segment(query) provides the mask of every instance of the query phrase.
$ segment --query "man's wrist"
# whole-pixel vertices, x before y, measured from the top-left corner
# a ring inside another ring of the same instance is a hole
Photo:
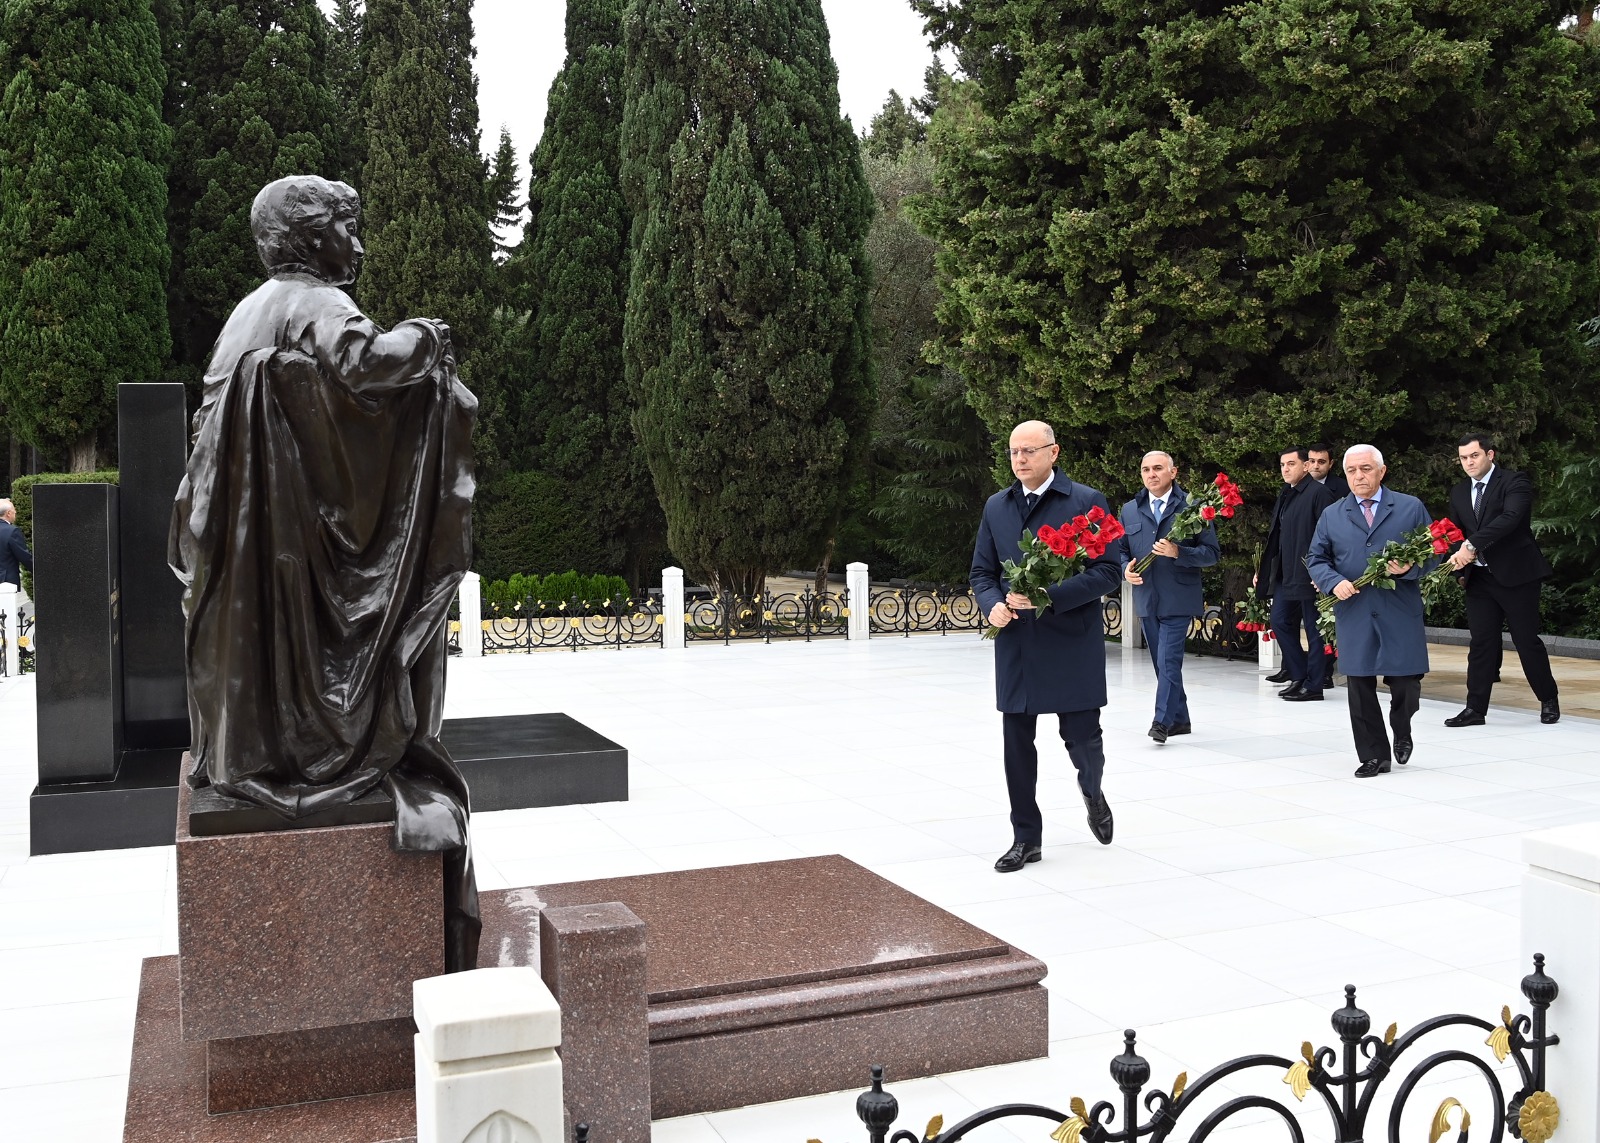
[[[1476,554],[1477,550],[1475,546],[1470,540],[1464,540],[1461,545],[1464,550],[1470,553]]]

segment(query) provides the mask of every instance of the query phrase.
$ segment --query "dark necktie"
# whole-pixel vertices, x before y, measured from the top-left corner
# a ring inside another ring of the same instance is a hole
[[[1482,480],[1475,482],[1473,495],[1472,506],[1474,516],[1481,524],[1481,518],[1479,512],[1479,507],[1486,482]]]
[[[1369,529],[1372,527],[1375,516],[1374,500],[1370,499],[1363,499],[1361,502],[1367,525]]]
[[[1024,517],[1025,521],[1030,516],[1039,498],[1039,494],[1029,492],[1024,495],[1025,502]]]

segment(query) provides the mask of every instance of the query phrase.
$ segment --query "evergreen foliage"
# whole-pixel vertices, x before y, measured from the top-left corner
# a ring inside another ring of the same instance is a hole
[[[472,384],[472,354],[487,332],[492,308],[487,284],[491,268],[492,239],[485,203],[487,167],[480,153],[470,0],[368,0],[359,51],[365,64],[363,95],[367,147],[362,176],[364,270],[356,288],[365,310],[385,326],[410,317],[435,317],[449,324],[466,383]]]
[[[168,109],[174,133],[167,216],[173,256],[169,296],[176,376],[196,385],[218,334],[232,309],[263,281],[264,273],[251,233],[248,215],[257,192],[267,183],[293,173],[341,177],[341,139],[349,134],[329,85],[327,23],[314,0],[182,0],[173,64],[180,71],[169,79],[169,92],[176,82],[176,106]]]
[[[360,113],[364,73],[363,32],[364,15],[360,0],[334,0],[332,11],[328,15],[327,75],[330,91],[341,118],[336,167],[338,178],[359,186],[366,155],[365,122]]]
[[[833,536],[845,493],[863,457],[873,401],[864,241],[872,212],[854,132],[838,112],[837,76],[819,0],[631,0],[625,17],[626,65],[621,175],[631,212],[631,272],[625,321],[625,367],[637,407],[635,424],[667,519],[669,547],[692,571],[743,595],[759,590],[769,569],[815,561]]]
[[[0,394],[12,429],[43,450],[68,450],[73,471],[90,471],[109,445],[118,383],[160,380],[169,345],[164,289],[168,265],[165,170],[170,135],[161,118],[164,83],[160,33],[149,0],[3,0],[0,11],[0,205]]]
[[[532,158],[528,224],[513,266],[518,281],[526,283],[529,317],[524,339],[527,383],[519,394],[517,425],[530,466],[551,476],[573,478],[590,525],[607,552],[596,568],[621,572],[637,584],[656,571],[664,548],[665,522],[632,423],[633,410],[623,366],[623,320],[628,277],[629,210],[623,199],[618,173],[623,104],[622,0],[569,0],[566,11],[567,59],[551,88],[545,127]]]
[[[906,145],[925,141],[927,125],[895,90],[891,89],[881,109],[871,122],[867,133],[863,140],[863,148],[868,156],[879,159],[892,158],[900,154]]]
[[[937,193],[920,206],[919,220],[941,243],[943,359],[969,377],[974,404],[998,436],[1027,416],[1054,422],[1074,477],[1128,488],[1143,449],[1166,447],[1195,479],[1198,460],[1243,475],[1263,502],[1275,488],[1270,459],[1286,440],[1381,441],[1398,485],[1436,499],[1457,473],[1453,439],[1464,426],[1490,426],[1511,455],[1538,433],[1592,441],[1597,411],[1575,328],[1596,297],[1596,65],[1591,49],[1558,30],[1560,6],[1533,0],[1254,0],[1241,4],[1137,0],[913,0],[939,45],[954,46],[964,76],[935,118],[930,137],[940,164]]]
[[[474,507],[475,570],[486,580],[506,579],[517,573],[549,573],[564,567],[602,568],[607,555],[604,538],[594,534],[577,487],[564,479],[538,472],[513,472],[500,477],[483,486]]]

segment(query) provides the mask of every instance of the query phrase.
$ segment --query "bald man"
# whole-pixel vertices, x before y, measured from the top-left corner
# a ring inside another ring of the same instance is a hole
[[[1013,844],[995,863],[996,871],[1010,873],[1042,858],[1042,816],[1036,797],[1038,758],[1034,741],[1038,715],[1056,714],[1062,741],[1075,768],[1093,836],[1104,845],[1112,841],[1114,817],[1101,789],[1105,761],[1099,714],[1107,699],[1102,596],[1118,589],[1121,573],[1117,543],[1073,577],[1049,589],[1050,609],[1038,615],[1028,597],[1012,591],[1003,578],[1002,562],[1021,559],[1023,529],[1036,533],[1043,524],[1058,528],[1095,507],[1109,513],[1107,501],[1099,491],[1073,482],[1054,464],[1060,453],[1053,429],[1043,421],[1026,421],[1012,430],[1008,452],[1016,482],[989,498],[983,511],[970,572],[971,588],[990,624],[1001,629],[994,643],[997,706],[1002,714],[1005,774],[1010,801]]]
[[[1154,718],[1147,735],[1158,744],[1192,731],[1182,673],[1186,637],[1193,622],[1205,611],[1200,569],[1217,564],[1221,553],[1214,527],[1208,523],[1199,534],[1175,543],[1169,536],[1173,519],[1189,503],[1185,492],[1177,483],[1178,470],[1171,456],[1160,450],[1147,453],[1141,460],[1142,491],[1122,507],[1124,577],[1134,588],[1135,605],[1157,678]],[[1142,575],[1134,569],[1135,562],[1152,553],[1155,558]]]

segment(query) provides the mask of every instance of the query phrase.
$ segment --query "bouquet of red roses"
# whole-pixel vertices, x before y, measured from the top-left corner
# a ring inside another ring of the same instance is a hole
[[[1225,473],[1218,472],[1213,484],[1192,495],[1182,511],[1174,518],[1167,537],[1176,544],[1199,534],[1205,526],[1220,516],[1230,519],[1234,514],[1234,510],[1244,502],[1238,488]],[[1136,574],[1143,575],[1156,557],[1152,551],[1136,562],[1133,568]]]
[[[1247,633],[1258,633],[1262,642],[1271,642],[1275,637],[1270,628],[1270,607],[1266,601],[1258,597],[1255,587],[1247,588],[1246,598],[1235,605],[1242,615],[1236,624],[1236,630]],[[1259,550],[1257,561],[1259,564]]]
[[[1101,557],[1109,545],[1124,535],[1124,530],[1117,518],[1095,505],[1087,514],[1077,516],[1060,529],[1044,524],[1036,534],[1024,529],[1021,542],[1025,552],[1022,561],[1003,561],[1002,569],[1011,591],[1027,596],[1040,614],[1050,607],[1048,589],[1078,573],[1091,561]],[[995,639],[1001,628],[990,625],[984,632],[984,639]]]
[[[1442,518],[1385,545],[1383,549],[1368,558],[1366,569],[1353,583],[1357,589],[1372,587],[1395,591],[1396,581],[1386,567],[1391,561],[1404,565],[1419,565],[1432,556],[1441,555],[1465,537],[1460,529],[1448,518]],[[1337,654],[1336,624],[1334,618],[1335,595],[1319,595],[1317,626],[1325,644],[1324,654]],[[1425,602],[1435,594],[1448,570],[1442,567],[1423,577],[1419,583]]]

